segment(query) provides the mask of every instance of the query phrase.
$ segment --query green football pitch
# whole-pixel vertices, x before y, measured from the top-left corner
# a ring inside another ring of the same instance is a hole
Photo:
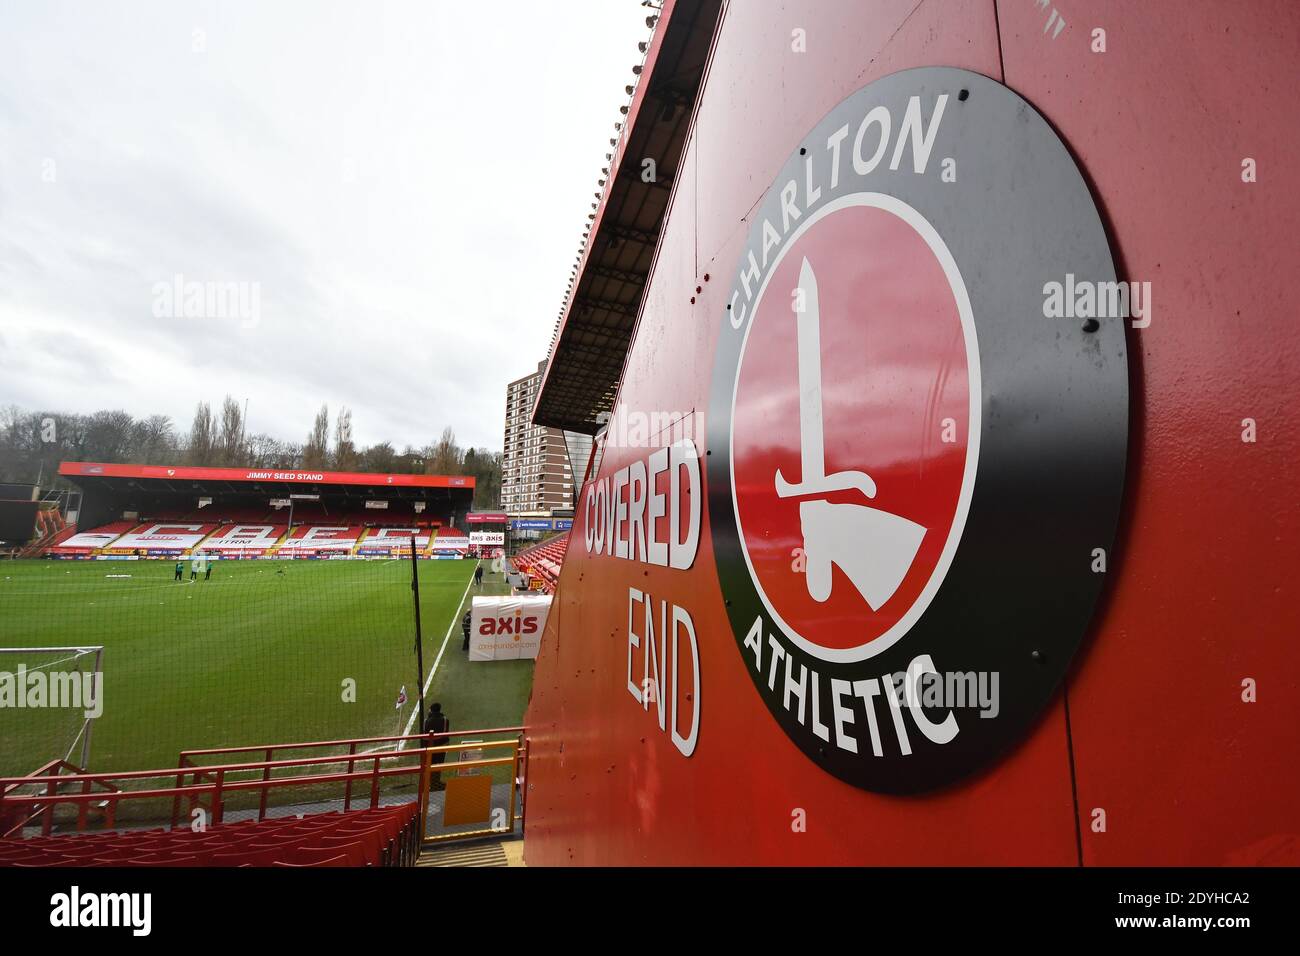
[[[173,768],[182,749],[293,742],[404,733],[419,701],[410,560],[370,561],[214,561],[211,577],[192,580],[188,562],[176,582],[173,561],[9,561],[0,563],[0,648],[103,645],[103,713],[92,723],[91,768],[99,771]],[[473,595],[506,592],[501,575],[488,573],[482,587],[472,585],[473,561],[418,561],[425,678],[435,672],[425,700],[441,702],[456,731],[521,724],[532,680],[532,661],[467,662],[459,622]],[[80,711],[0,709],[0,776],[27,773],[64,751],[79,729]],[[17,666],[59,668],[58,655],[0,654],[0,671],[16,674]],[[408,701],[397,706],[403,687]]]

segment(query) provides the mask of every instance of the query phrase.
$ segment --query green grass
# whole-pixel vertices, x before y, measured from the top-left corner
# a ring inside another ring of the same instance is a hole
[[[427,703],[440,702],[452,725],[452,731],[521,726],[531,686],[534,664],[533,660],[512,660],[471,663],[463,650],[463,630],[456,624],[426,697]],[[476,595],[504,595],[511,591],[502,574],[486,573],[481,587],[471,587],[457,615],[458,622]],[[444,635],[439,632],[439,645]]]
[[[90,765],[97,770],[152,769],[175,766],[180,750],[402,733],[418,698],[409,561],[232,561],[215,563],[211,579],[190,583],[188,563],[181,583],[173,581],[173,561],[15,561],[0,563],[0,647],[104,644],[104,713],[94,724]],[[468,664],[461,649],[460,614],[475,563],[468,561],[420,561],[419,568],[425,675],[433,666],[450,626],[451,632],[427,699],[441,701],[456,730],[520,723],[531,684],[532,661]],[[68,733],[70,713],[0,710],[0,775],[24,774],[52,757],[53,741]],[[484,594],[505,589],[499,575],[485,576]],[[0,655],[0,670],[16,671],[15,655]],[[398,690],[405,684],[409,703],[395,709]],[[355,681],[355,700],[347,700],[345,681]]]

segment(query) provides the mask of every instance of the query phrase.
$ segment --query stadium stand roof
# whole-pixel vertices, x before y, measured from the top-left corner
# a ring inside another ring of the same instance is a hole
[[[474,476],[364,473],[271,469],[136,465],[82,462],[62,462],[58,473],[80,487],[184,493],[195,491],[277,495],[294,493],[315,494],[327,492],[334,496],[426,497],[445,489],[447,495],[472,495],[475,487]]]
[[[625,128],[608,167],[608,186],[603,190],[567,305],[562,315],[533,414],[534,423],[593,435],[600,428],[600,414],[611,412],[659,243],[660,235],[692,124],[696,98],[703,81],[710,41],[720,12],[721,0],[665,0],[658,29],[652,39],[628,113]],[[653,157],[657,166],[654,181],[645,182],[642,175],[644,157]]]

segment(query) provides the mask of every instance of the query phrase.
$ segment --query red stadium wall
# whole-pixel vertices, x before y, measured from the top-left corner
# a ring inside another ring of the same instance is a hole
[[[1300,9],[1288,3],[1057,3],[1069,30],[1055,39],[1043,31],[1052,13],[1033,2],[793,0],[782,5],[732,2],[725,9],[620,392],[619,404],[641,409],[706,409],[721,312],[754,208],[805,132],[848,94],[887,74],[918,66],[956,66],[999,80],[1030,102],[1056,130],[1082,169],[1104,221],[1119,277],[1153,281],[1156,305],[1150,328],[1129,331],[1130,434],[1124,510],[1101,603],[1063,687],[1023,740],[1004,756],[958,784],[919,796],[897,797],[859,790],[818,769],[791,742],[764,709],[734,643],[714,562],[707,500],[695,563],[685,572],[586,554],[580,508],[538,662],[528,721],[531,735],[527,857],[529,864],[1203,864],[1300,862],[1300,704],[1294,587],[1300,517],[1293,472],[1300,450],[1292,260],[1300,202],[1287,166],[1300,151],[1300,133],[1283,100],[1300,57]],[[698,748],[685,758],[627,689],[628,587],[688,608],[700,641],[702,712]],[[609,476],[645,451],[610,449],[599,472]],[[1092,53],[1088,38],[1094,26],[1106,29],[1107,52]],[[1258,183],[1240,179],[1245,156],[1258,161]],[[791,52],[794,29],[806,30],[808,54]],[[1258,442],[1241,441],[1244,418],[1258,422]],[[1245,679],[1258,681],[1258,702],[1241,701]],[[1106,832],[1092,830],[1096,809],[1105,810]],[[791,827],[802,810],[807,832]]]

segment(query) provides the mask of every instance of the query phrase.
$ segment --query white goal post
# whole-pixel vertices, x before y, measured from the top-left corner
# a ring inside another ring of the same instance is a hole
[[[35,710],[57,714],[66,711],[70,716],[64,721],[51,716],[43,733],[49,740],[29,739],[29,745],[37,749],[49,748],[41,758],[42,763],[57,758],[88,770],[93,722],[98,715],[86,711],[102,707],[103,679],[102,663],[104,647],[100,645],[83,646],[0,647],[0,734],[21,751],[20,733],[13,736],[3,731],[25,720],[30,732]],[[76,700],[62,699],[71,692]],[[34,731],[29,738],[38,736]]]

